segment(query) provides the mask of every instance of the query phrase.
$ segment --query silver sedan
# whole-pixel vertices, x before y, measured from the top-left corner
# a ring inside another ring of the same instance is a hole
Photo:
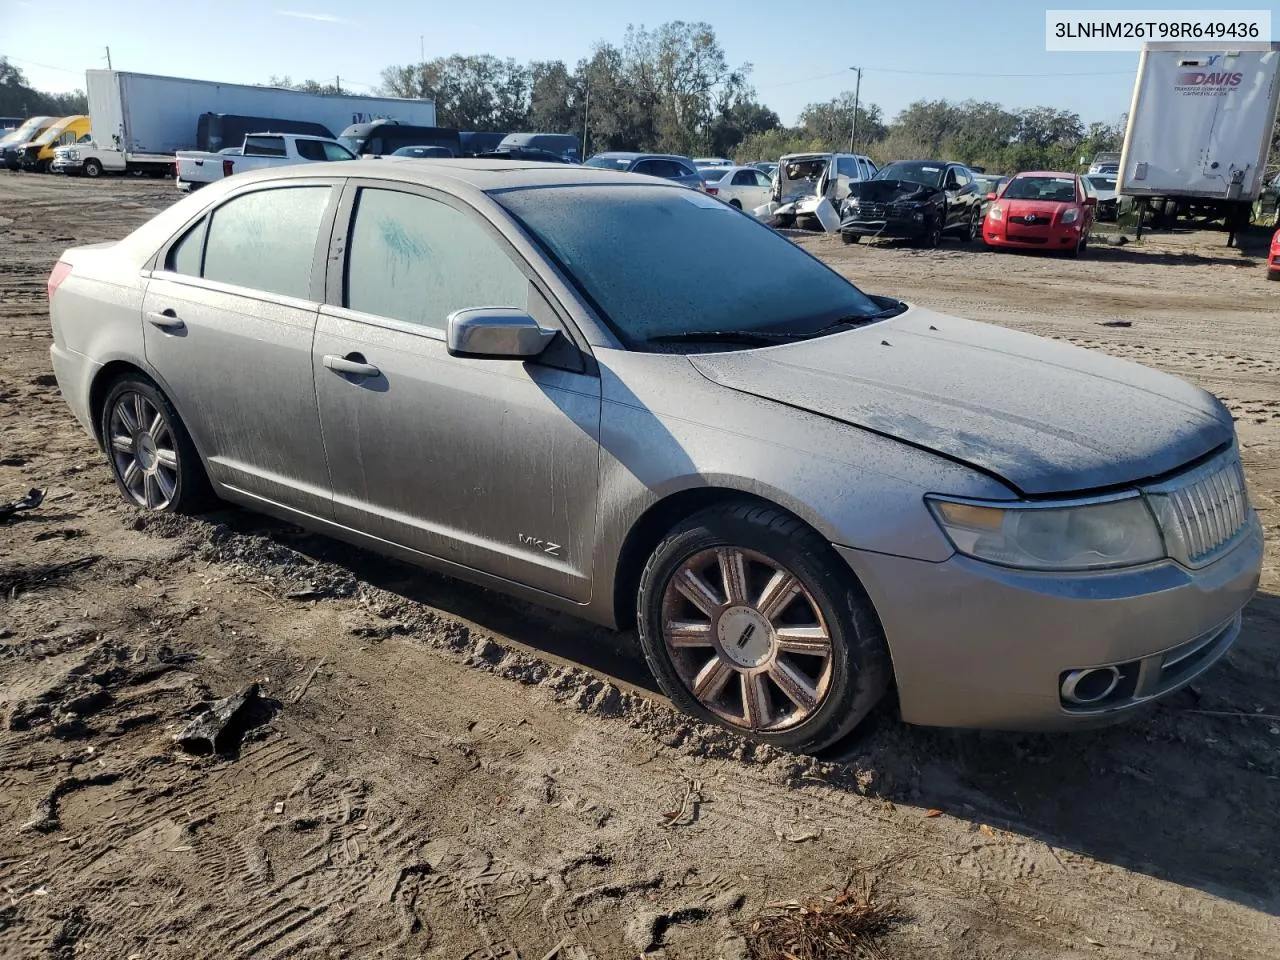
[[[1194,679],[1231,647],[1259,578],[1263,534],[1248,501],[1231,418],[1217,398],[1176,378],[1107,356],[867,294],[786,239],[716,199],[654,178],[560,165],[387,158],[235,175],[179,202],[121,241],[67,250],[49,278],[55,374],[72,410],[103,447],[122,495],[143,510],[191,511],[219,497],[406,560],[623,629],[635,625],[660,686],[686,711],[789,749],[814,750],[845,734],[895,685],[903,720],[920,724],[1027,729],[1091,725],[1128,714]]]

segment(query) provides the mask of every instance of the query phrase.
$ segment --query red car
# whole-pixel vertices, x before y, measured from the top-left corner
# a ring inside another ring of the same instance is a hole
[[[1280,229],[1273,236],[1271,242],[1268,261],[1268,279],[1274,281],[1280,280]]]
[[[1081,177],[1072,173],[1048,172],[1026,172],[1015,175],[998,195],[987,195],[992,202],[985,215],[982,234],[987,245],[992,247],[1054,250],[1077,256],[1086,248],[1096,212],[1097,198],[1090,194]]]

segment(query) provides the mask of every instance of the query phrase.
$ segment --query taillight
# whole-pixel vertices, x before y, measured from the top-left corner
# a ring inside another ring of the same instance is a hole
[[[710,186],[704,186],[704,191],[710,195],[718,195],[718,188]]]
[[[72,272],[72,265],[64,261],[59,260],[55,265],[48,279],[47,284],[48,297],[51,301],[56,291],[61,284]]]
[[[224,159],[223,164],[223,177],[230,177],[233,173],[233,162],[229,159]]]

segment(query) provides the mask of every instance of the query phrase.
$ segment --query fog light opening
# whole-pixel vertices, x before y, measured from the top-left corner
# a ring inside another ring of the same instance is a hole
[[[1119,669],[1114,666],[1069,671],[1064,678],[1061,685],[1061,696],[1065,702],[1080,705],[1090,705],[1105,699],[1113,693],[1120,682],[1121,676]]]

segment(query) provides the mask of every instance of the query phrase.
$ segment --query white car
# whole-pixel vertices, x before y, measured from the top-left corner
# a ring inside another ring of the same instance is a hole
[[[706,182],[707,192],[718,197],[736,208],[751,211],[769,202],[772,186],[771,178],[757,168],[748,166],[731,166],[725,168],[721,178],[713,181],[708,175]],[[711,174],[711,170],[703,170],[704,175]]]

